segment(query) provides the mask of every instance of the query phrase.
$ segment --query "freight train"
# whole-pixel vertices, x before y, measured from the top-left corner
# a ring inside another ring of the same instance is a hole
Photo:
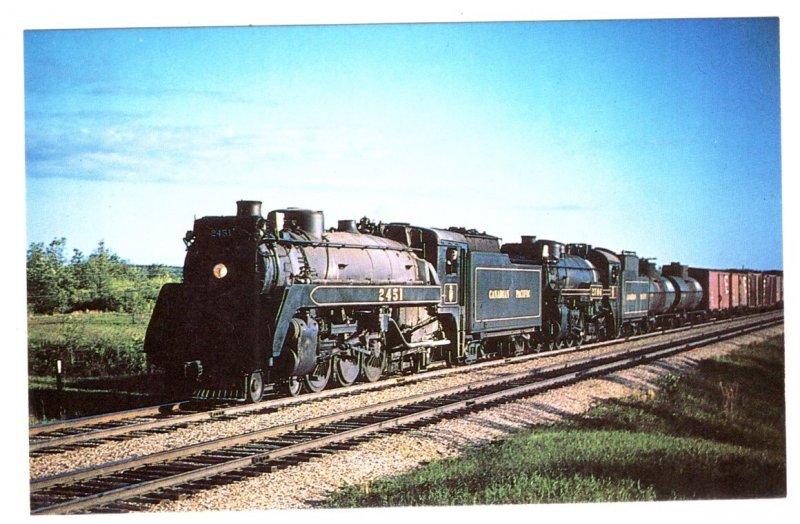
[[[397,223],[345,220],[326,231],[323,212],[292,208],[275,210],[262,217],[260,201],[237,201],[237,215],[202,217],[187,234],[183,282],[163,286],[144,339],[148,362],[174,394],[257,402],[268,390],[289,393],[318,392],[332,384],[347,386],[359,380],[373,382],[388,374],[418,372],[435,362],[463,364],[494,356],[505,356],[602,340],[782,305],[782,273],[692,268],[674,262],[657,270],[654,263],[629,251],[616,252],[586,244],[566,244],[524,235],[519,243],[501,244],[499,237],[461,228],[440,229]]]

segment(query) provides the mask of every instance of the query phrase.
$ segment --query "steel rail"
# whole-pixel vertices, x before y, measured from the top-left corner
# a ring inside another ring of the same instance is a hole
[[[97,424],[145,416],[157,415],[164,409],[173,409],[189,402],[187,401],[179,401],[153,406],[149,406],[141,408],[135,408],[128,410],[64,420],[45,423],[29,426],[29,437],[35,436],[44,433],[50,432],[82,426]]]
[[[360,384],[341,389],[324,391],[311,396],[291,397],[268,400],[255,405],[250,404],[219,408],[184,415],[176,414],[158,419],[112,427],[92,428],[92,425],[163,414],[163,410],[187,405],[190,401],[184,401],[112,413],[32,426],[29,431],[29,438],[43,433],[61,431],[72,428],[80,428],[86,426],[88,430],[66,435],[60,435],[29,442],[29,452],[34,453],[45,449],[56,448],[94,440],[99,440],[134,432],[151,430],[189,423],[207,421],[222,417],[247,415],[308,401],[317,401],[329,398],[388,388],[398,385],[436,378],[448,374],[500,366],[512,363],[522,363],[533,359],[551,357],[581,351],[587,351],[657,336],[674,334],[693,329],[749,320],[745,317],[651,332],[644,334],[545,352],[506,357],[454,369],[440,369],[409,377],[389,377],[377,383]],[[763,317],[768,317],[774,314],[768,313]]]
[[[779,324],[783,321],[777,320],[770,323],[725,329],[717,333],[693,336],[679,342],[658,343],[651,346],[618,352],[615,360],[608,355],[584,359],[579,363],[552,366],[538,370],[483,381],[465,386],[457,386],[347,412],[348,418],[391,409],[395,405],[410,405],[436,399],[470,393],[470,398],[463,398],[408,414],[327,435],[277,449],[250,455],[176,474],[169,477],[147,480],[131,485],[80,497],[74,500],[34,509],[31,514],[72,512],[164,488],[279,459],[386,429],[410,424],[426,418],[437,417],[468,408],[474,409],[489,403],[535,393],[658,359],[701,346],[731,338]],[[329,417],[321,417],[289,426],[300,428],[320,425],[319,421]],[[225,447],[230,438],[213,441],[214,448]],[[243,439],[250,441],[265,431],[248,433]],[[503,384],[512,384],[498,391],[480,392]],[[528,380],[520,386],[514,382]],[[557,375],[550,378],[541,378],[549,374]],[[202,448],[207,451],[209,447],[207,442]],[[65,475],[59,479],[64,483]]]

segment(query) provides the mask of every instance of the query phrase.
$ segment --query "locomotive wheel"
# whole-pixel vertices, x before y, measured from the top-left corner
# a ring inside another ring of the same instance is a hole
[[[511,356],[521,355],[527,351],[528,347],[528,343],[526,339],[521,336],[515,336],[511,338],[509,346],[511,351]]]
[[[324,390],[328,383],[332,373],[331,359],[326,361],[321,363],[318,363],[314,370],[303,378],[303,382],[306,388],[309,392],[316,393]]]
[[[354,383],[358,376],[360,369],[360,360],[358,356],[348,357],[339,356],[334,359],[333,366],[333,371],[334,377],[338,384],[342,386],[348,386]]]
[[[381,350],[377,356],[373,355],[367,356],[362,359],[361,366],[361,377],[368,382],[376,382],[382,376],[386,362],[386,354]]]
[[[303,383],[299,377],[290,377],[284,385],[285,392],[289,394],[290,396],[295,397],[301,394]]]
[[[264,391],[264,386],[262,374],[259,372],[253,372],[248,379],[248,386],[246,396],[246,402],[251,403],[255,403],[261,401]]]
[[[445,357],[446,363],[448,367],[452,367],[458,365],[459,362],[457,349],[453,348],[450,348],[445,351]]]

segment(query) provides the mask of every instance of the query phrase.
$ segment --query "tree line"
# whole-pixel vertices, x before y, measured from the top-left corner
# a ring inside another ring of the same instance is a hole
[[[74,249],[71,258],[67,259],[65,252],[66,238],[56,238],[47,245],[43,243],[31,243],[27,252],[27,291],[29,312],[40,314],[64,313],[87,310],[144,313],[151,311],[163,283],[179,281],[181,270],[163,265],[138,266],[130,264],[114,253],[101,240],[94,252],[86,257],[80,250]]]

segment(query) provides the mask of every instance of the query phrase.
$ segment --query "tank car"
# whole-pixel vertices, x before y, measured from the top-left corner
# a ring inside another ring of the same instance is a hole
[[[669,325],[679,325],[688,320],[702,320],[702,312],[698,310],[704,298],[704,290],[700,283],[689,275],[688,266],[674,262],[662,267],[661,274],[675,287],[675,298],[669,306],[666,319]]]
[[[637,258],[633,252],[626,252],[632,267],[638,262],[639,281],[643,281],[645,287],[640,290],[641,305],[647,317],[646,323],[638,326],[647,330],[659,327],[667,328],[682,324],[689,320],[698,320],[706,313],[700,307],[707,295],[702,285],[694,278],[690,276],[688,267],[675,262],[658,270],[651,260]],[[626,293],[625,301],[633,299],[630,293]],[[637,331],[628,329],[628,333]]]

